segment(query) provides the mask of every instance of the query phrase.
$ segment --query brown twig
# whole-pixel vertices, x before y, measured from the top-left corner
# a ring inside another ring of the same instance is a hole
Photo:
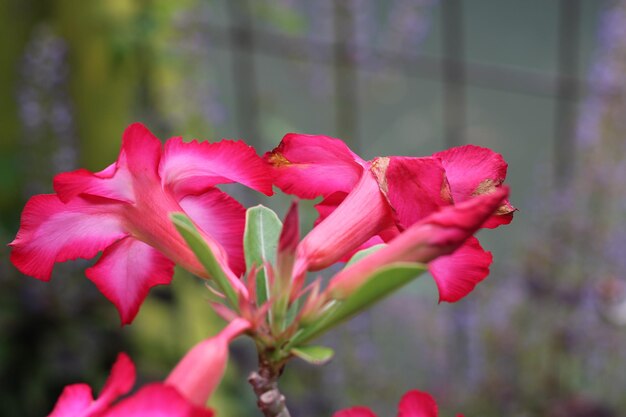
[[[284,396],[280,391],[278,387],[278,379],[285,365],[277,366],[262,358],[259,359],[259,368],[258,372],[252,372],[248,379],[257,397],[257,404],[259,408],[263,413],[265,417],[291,417],[286,405],[286,400]]]

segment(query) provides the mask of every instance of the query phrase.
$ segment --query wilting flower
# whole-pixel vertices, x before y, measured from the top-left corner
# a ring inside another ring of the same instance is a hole
[[[304,239],[298,249],[299,263],[296,267],[296,274],[305,270],[318,270],[345,258],[357,250],[378,243],[390,242],[414,224],[445,207],[496,191],[505,180],[507,165],[500,155],[486,148],[468,145],[437,153],[430,157],[380,157],[366,162],[355,154],[340,140],[322,136],[287,134],[276,149],[264,156],[274,167],[276,185],[284,191],[305,198],[325,197],[317,207],[320,216],[317,225]],[[476,238],[470,236],[462,246],[449,255],[439,257],[429,263],[429,268],[438,286],[441,301],[457,301],[471,291],[475,285],[487,276],[492,259],[491,254],[483,250]],[[483,225],[490,228],[509,223],[515,210],[505,198]]]
[[[163,149],[159,140],[141,124],[133,124],[124,131],[121,151],[116,162],[100,172],[92,173],[83,169],[58,175],[53,181],[56,194],[36,195],[29,200],[22,215],[20,230],[12,244],[11,260],[22,273],[46,281],[50,279],[54,263],[79,258],[91,258],[104,251],[97,263],[86,271],[86,275],[117,308],[124,324],[132,322],[151,286],[168,283],[172,280],[174,263],[201,277],[210,278],[170,221],[169,213],[184,212],[193,220],[237,291],[246,292],[238,277],[244,270],[242,240],[246,210],[234,199],[216,188],[215,184],[238,182],[268,195],[272,194],[270,170],[266,163],[257,156],[253,148],[240,141],[202,142],[184,143],[181,138],[168,139]]]
[[[222,378],[228,359],[228,343],[251,326],[246,320],[236,319],[214,337],[202,341],[189,351],[171,373],[164,383],[152,383],[142,388],[136,393],[114,404],[117,399],[130,391],[135,382],[135,366],[126,354],[119,354],[108,379],[97,400],[93,399],[91,388],[85,384],[77,384],[66,386],[49,417],[125,417],[162,416],[181,417],[211,417],[214,413],[204,407]]]
[[[413,390],[408,392],[402,397],[398,406],[398,417],[437,417],[438,413],[437,404],[431,395],[425,392]],[[369,408],[361,406],[354,407],[336,412],[332,417],[377,417],[375,413]],[[461,414],[456,417],[463,417]]]

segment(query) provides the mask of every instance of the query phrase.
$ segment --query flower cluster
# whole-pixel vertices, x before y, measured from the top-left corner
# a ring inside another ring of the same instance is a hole
[[[130,391],[135,371],[127,356],[120,356],[100,397],[94,401],[87,385],[73,385],[65,390],[51,415],[112,416],[131,415],[138,410],[162,408],[170,416],[204,416],[212,414],[203,407],[221,378],[226,365],[229,340],[244,333],[253,338],[259,351],[259,371],[249,378],[265,416],[289,415],[276,383],[287,361],[295,356],[319,365],[332,357],[331,349],[308,344],[311,340],[429,270],[439,287],[440,301],[454,302],[464,297],[487,276],[492,258],[473,235],[481,228],[493,228],[511,222],[515,210],[508,200],[508,187],[503,186],[507,165],[499,154],[470,144],[426,157],[380,157],[365,162],[339,140],[323,136],[287,134],[277,148],[260,158],[253,148],[240,141],[184,142],[178,137],[162,143],[141,124],[133,124],[125,131],[118,161],[98,173],[81,170],[57,175],[54,180],[55,194],[33,196],[26,205],[18,235],[12,243],[11,261],[22,273],[48,281],[55,263],[77,258],[91,258],[102,252],[97,262],[85,274],[118,309],[123,325],[131,323],[152,286],[170,283],[175,264],[206,280],[215,310],[230,324],[218,335],[199,344],[188,353],[162,384],[153,384],[114,404],[115,398]],[[303,199],[324,198],[316,207],[320,215],[313,229],[300,240],[298,205],[294,203],[282,223],[270,209],[260,206],[247,209],[215,185],[236,182],[270,196],[273,186]],[[320,277],[307,282],[308,274],[345,260],[349,263],[324,285]],[[416,391],[406,395],[401,404],[421,404],[425,395]],[[341,412],[338,416],[372,415],[352,410]],[[401,411],[401,415],[436,415],[430,414]],[[167,404],[151,399],[168,397]]]

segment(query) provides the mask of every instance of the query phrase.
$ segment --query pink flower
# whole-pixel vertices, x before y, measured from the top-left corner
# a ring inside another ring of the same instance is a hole
[[[238,277],[244,270],[242,240],[246,210],[235,200],[214,186],[221,183],[238,182],[269,195],[272,195],[270,169],[256,154],[253,148],[240,141],[202,142],[184,143],[181,138],[168,139],[163,149],[159,140],[141,124],[133,124],[124,131],[121,150],[117,162],[94,174],[84,169],[57,175],[54,181],[55,194],[33,196],[27,203],[22,216],[20,230],[12,244],[11,260],[21,272],[47,282],[50,278],[54,263],[79,258],[91,258],[104,251],[97,263],[86,271],[86,275],[117,308],[123,324],[131,323],[151,286],[170,283],[175,263],[204,278],[210,278],[174,227],[168,216],[173,212],[184,212],[193,220],[226,272],[234,287],[241,292],[246,292]]]
[[[130,391],[135,382],[135,366],[126,354],[120,353],[110,375],[98,399],[94,400],[91,388],[86,384],[77,384],[66,386],[49,417],[153,417],[157,416],[182,417],[213,417],[213,411],[191,404],[175,387],[159,383],[149,384],[142,388],[135,394],[124,399],[114,404],[117,399]]]
[[[485,222],[502,203],[508,194],[508,187],[498,189],[492,193],[479,196],[456,205],[447,206],[421,220],[410,227],[391,241],[388,245],[337,273],[330,281],[325,291],[331,298],[338,299],[346,298],[362,285],[371,275],[373,271],[395,262],[411,262],[428,263],[436,259],[454,252],[466,242]],[[475,285],[474,281],[457,278],[439,281],[441,292],[447,294],[468,293]],[[471,265],[473,260],[470,258],[467,262]]]
[[[398,417],[437,417],[438,413],[437,404],[431,395],[425,392],[413,390],[406,393],[401,399],[398,408]],[[368,407],[358,406],[336,412],[332,417],[378,417]],[[461,414],[456,417],[463,417]]]
[[[244,319],[236,318],[215,337],[202,341],[192,348],[178,364],[166,379],[166,383],[173,386],[195,405],[201,406],[205,405],[208,399],[221,380],[226,368],[228,356],[228,346],[231,340],[250,328],[250,323]]]
[[[204,407],[222,378],[228,359],[228,345],[230,341],[248,329],[250,325],[246,320],[235,319],[216,336],[202,341],[189,351],[171,373],[164,383],[152,383],[142,388],[136,393],[114,404],[117,399],[130,391],[135,382],[135,366],[126,354],[120,354],[98,399],[94,401],[90,386],[84,384],[77,384],[66,386],[49,417],[153,417],[157,416],[180,417],[211,417],[214,413]]]
[[[324,197],[323,201],[316,206],[320,215],[315,228],[305,237],[299,247],[296,274],[304,270],[318,270],[344,259],[358,250],[378,243],[390,242],[416,223],[447,206],[464,202],[484,194],[494,193],[505,180],[507,166],[500,155],[488,149],[470,145],[460,147],[437,153],[430,157],[380,157],[370,161],[364,161],[356,155],[340,140],[322,136],[287,134],[276,149],[264,156],[274,167],[276,185],[284,191],[302,198]],[[470,236],[462,246],[447,256],[441,256],[429,262],[429,268],[438,286],[441,301],[455,302],[466,295],[487,276],[492,259],[491,254],[483,250],[476,238]],[[482,226],[491,228],[511,222],[514,209],[505,198]]]

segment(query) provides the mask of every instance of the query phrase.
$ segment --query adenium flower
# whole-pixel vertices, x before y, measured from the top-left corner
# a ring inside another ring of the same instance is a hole
[[[425,392],[413,390],[408,392],[402,397],[398,406],[398,417],[437,417],[438,413],[437,404],[431,395]],[[332,417],[377,417],[375,413],[369,408],[361,406],[354,407],[336,412]],[[460,413],[457,417],[463,417]]]
[[[119,354],[108,379],[97,400],[94,400],[91,388],[86,384],[74,384],[65,387],[49,417],[152,417],[156,416],[183,417],[213,417],[213,412],[203,407],[199,407],[189,402],[175,387],[159,383],[150,384],[140,389],[137,393],[114,404],[117,399],[130,391],[135,382],[135,368],[129,357],[125,353]]]
[[[91,258],[104,251],[97,263],[86,271],[86,275],[117,308],[123,324],[131,323],[151,286],[170,283],[175,263],[203,278],[210,278],[174,227],[168,215],[173,212],[184,212],[193,220],[236,290],[245,294],[246,290],[237,277],[245,270],[242,245],[246,210],[235,200],[214,186],[223,183],[238,182],[268,195],[272,195],[270,169],[251,147],[241,141],[197,142],[184,143],[180,137],[170,139],[163,145],[144,125],[136,123],[127,128],[123,136],[121,151],[117,161],[96,174],[83,169],[57,175],[53,181],[56,194],[36,195],[29,200],[22,215],[20,230],[12,244],[11,261],[23,273],[45,281],[50,279],[54,263],[79,258]]]
[[[172,371],[166,380],[166,384],[174,386],[188,399],[194,404],[201,406],[205,405],[208,399],[221,380],[226,369],[228,358],[228,346],[231,340],[250,328],[250,323],[244,319],[236,318],[216,336],[198,343],[185,356]]]
[[[236,319],[227,326],[216,336],[202,341],[189,351],[174,369],[164,383],[154,383],[147,385],[134,394],[116,403],[117,399],[130,391],[135,383],[135,366],[125,353],[119,354],[108,379],[98,399],[94,401],[91,389],[87,384],[75,384],[66,386],[49,417],[153,417],[157,416],[180,417],[212,417],[214,412],[204,407],[222,378],[228,359],[228,343],[251,326],[246,320]]]
[[[416,223],[399,235],[383,248],[342,270],[331,279],[325,293],[333,299],[344,299],[358,289],[371,276],[373,271],[395,262],[417,262],[426,264],[436,259],[454,252],[461,246],[483,225],[508,196],[508,187],[503,187],[489,194],[482,195],[457,205],[447,206]],[[462,276],[456,279],[440,280],[440,291],[446,294],[465,293],[475,285],[472,281],[465,281]]]
[[[265,155],[266,160],[273,165],[276,185],[285,192],[309,199],[321,196],[325,198],[316,207],[320,215],[315,227],[303,240],[299,246],[295,276],[306,270],[318,270],[345,259],[356,251],[378,243],[391,242],[414,224],[447,206],[464,202],[498,190],[505,179],[507,165],[500,155],[488,149],[470,145],[455,148],[426,157],[380,157],[368,162],[357,156],[340,140],[324,136],[288,134],[274,150]],[[470,236],[463,245],[447,256],[440,256],[429,263],[429,269],[437,284],[441,301],[455,302],[468,294],[476,284],[487,276],[492,259],[491,254],[483,249],[476,238]],[[505,198],[482,226],[491,228],[511,222],[515,209]]]

